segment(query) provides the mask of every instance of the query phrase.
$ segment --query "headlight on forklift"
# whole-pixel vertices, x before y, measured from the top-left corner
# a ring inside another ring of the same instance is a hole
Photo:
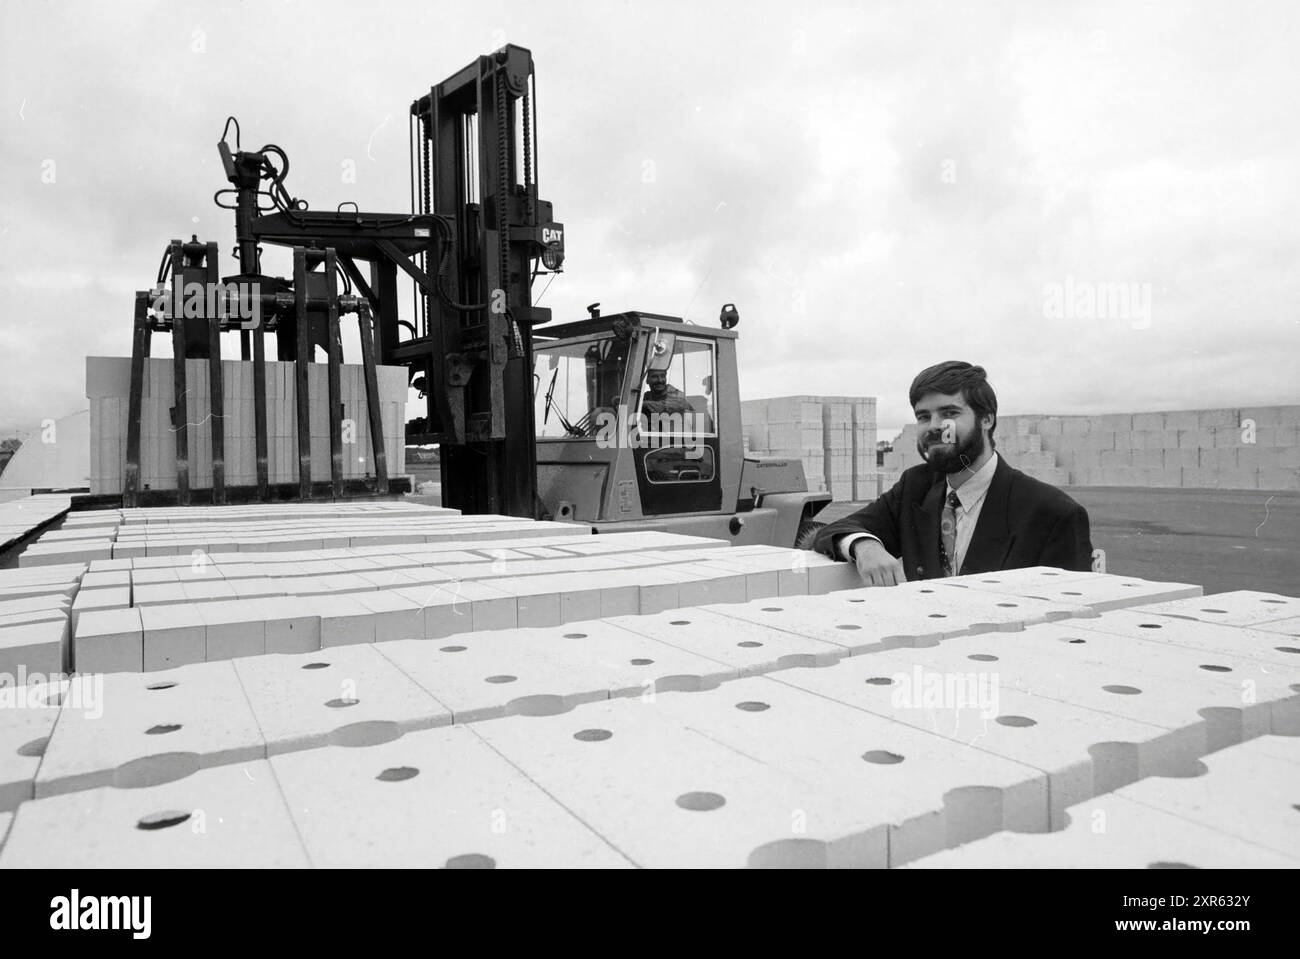
[[[548,270],[554,272],[558,272],[562,267],[564,260],[564,250],[562,245],[557,242],[550,242],[544,248],[542,254],[542,262],[544,267]]]

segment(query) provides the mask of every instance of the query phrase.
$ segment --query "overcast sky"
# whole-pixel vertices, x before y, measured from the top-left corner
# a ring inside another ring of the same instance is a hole
[[[742,398],[804,393],[878,396],[881,431],[908,421],[907,383],[922,366],[953,357],[985,365],[1006,414],[1132,411],[1300,402],[1300,4],[1276,2],[927,3],[623,2],[64,2],[0,4],[0,432],[84,409],[84,356],[129,355],[133,291],[151,286],[167,240],[192,234],[221,243],[224,271],[232,272],[233,217],[211,201],[225,184],[215,146],[228,113],[241,120],[245,149],[274,141],[290,155],[289,191],[323,210],[352,199],[365,211],[404,212],[409,208],[406,114],[411,101],[479,55],[508,42],[531,48],[537,65],[539,184],[567,229],[567,268],[540,300],[565,321],[599,300],[605,313],[638,308],[713,324],[723,301],[739,305]],[[273,273],[289,267],[267,255]]]

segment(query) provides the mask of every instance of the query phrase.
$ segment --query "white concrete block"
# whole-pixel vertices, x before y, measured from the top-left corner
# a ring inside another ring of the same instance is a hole
[[[256,601],[265,616],[264,623],[267,653],[284,653],[288,654],[312,651],[320,648],[320,616],[311,609],[309,602],[295,597],[273,597]]]
[[[458,724],[513,714],[550,714],[570,709],[577,704],[621,696],[651,695],[663,691],[708,688],[736,675],[735,668],[599,621],[542,629],[522,629],[452,637],[448,642],[405,642],[375,647],[451,710]]]
[[[1274,624],[1261,624],[1258,628],[1228,627],[1192,620],[1126,611],[1104,613],[1099,619],[1071,622],[1073,628],[1107,633],[1148,642],[1167,644],[1184,651],[1197,650],[1207,655],[1200,657],[1207,664],[1214,665],[1213,657],[1222,656],[1271,664],[1286,669],[1300,668],[1300,643],[1290,643],[1268,627]]]
[[[623,616],[606,619],[607,623],[713,660],[735,670],[736,677],[752,675],[799,666],[823,666],[832,664],[848,654],[844,647],[745,620],[723,616],[700,607],[686,607],[657,614],[642,616]]]
[[[743,679],[708,692],[685,696],[664,696],[655,704],[658,711],[719,742],[806,782],[817,782],[826,792],[856,797],[856,828],[878,825],[889,827],[889,856],[893,865],[1006,828],[1039,831],[1048,829],[1048,779],[1041,771],[954,740],[775,681],[776,676]]]
[[[381,642],[405,639],[423,639],[425,611],[421,606],[409,598],[390,591],[371,591],[354,594],[356,601],[372,612],[374,618],[375,642]]]
[[[61,616],[57,619],[0,626],[0,684],[16,682],[20,671],[25,674],[39,673],[45,676],[63,671],[69,631],[67,620]]]
[[[205,662],[207,658],[206,627],[197,604],[172,604],[157,606],[147,606],[140,609],[144,640],[144,671],[168,669],[188,664]]]
[[[801,864],[883,866],[887,861],[887,826],[865,825],[850,798],[798,779],[670,720],[652,705],[632,699],[590,704],[569,715],[508,717],[477,725],[472,729],[529,778],[639,866],[706,867]],[[645,756],[672,755],[673,762],[646,764]]]
[[[317,867],[429,868],[446,867],[627,867],[629,861],[466,728],[450,727],[411,733],[395,741],[360,749],[330,748],[277,756],[270,761],[312,862]]]
[[[1083,802],[1069,810],[1069,824],[1063,831],[1040,835],[1004,833],[933,855],[912,864],[912,868],[1023,868],[1029,865],[1041,868],[1120,868],[1135,869],[1182,866],[1202,869],[1225,868],[1296,868],[1300,860],[1248,844],[1237,838],[1126,798],[1121,794],[1110,794]]]
[[[7,813],[34,796],[33,782],[40,766],[48,741],[59,715],[62,699],[59,691],[68,689],[69,683],[47,683],[0,687],[0,754],[6,758],[0,766],[0,813]]]
[[[101,709],[91,710],[65,707],[52,735],[34,785],[37,798],[107,786],[128,789],[150,786],[182,778],[204,768],[260,758],[265,755],[262,737],[235,672],[228,662],[188,666],[149,675],[118,673],[103,677]]]
[[[410,731],[451,724],[451,711],[431,697],[376,650],[384,647],[349,645],[303,654],[261,656],[232,662],[266,743],[267,756],[328,745],[362,746],[386,742]]]
[[[269,765],[263,760],[202,770],[177,781],[139,789],[101,788],[24,803],[17,812],[0,855],[0,868],[47,868],[84,869],[88,862],[103,868],[298,868],[308,864],[294,824],[282,799]]]
[[[1201,761],[1207,772],[1197,777],[1173,779],[1153,778],[1124,787],[1119,793],[1124,798],[1242,840],[1244,844],[1264,848],[1300,861],[1300,818],[1293,802],[1300,788],[1300,739],[1293,736],[1266,736],[1210,754]]]
[[[267,652],[266,635],[266,611],[259,600],[224,600],[197,604],[195,608],[205,627],[206,660],[211,661],[223,661],[245,656],[261,655]]]
[[[140,608],[89,611],[81,616],[72,640],[73,666],[77,672],[86,673],[125,671],[139,672],[143,670],[143,631]]]
[[[1261,670],[1259,662],[1215,654],[1211,660],[1204,652],[1084,630],[1056,623],[1030,627],[1020,633],[958,637],[947,640],[934,652],[935,662],[969,668],[962,658],[978,654],[980,662],[995,662],[1000,684],[1042,696],[1172,729],[1202,725],[1209,749],[1218,749],[1260,735],[1300,728],[1300,697],[1291,687],[1291,673]],[[1248,696],[1243,689],[1243,679],[1250,682]],[[1203,665],[1227,668],[1206,670]]]
[[[352,595],[319,595],[312,598],[311,609],[319,617],[321,649],[358,643],[373,643],[375,639],[375,614]]]
[[[1186,599],[1137,607],[1135,611],[1237,626],[1252,626],[1300,616],[1300,598],[1248,590],[1240,590],[1192,599]]]
[[[1084,573],[1056,570],[1059,576],[1047,575],[1050,568],[1039,567],[1028,570],[1011,570],[985,574],[976,574],[950,579],[945,582],[977,590],[1087,606],[1097,612],[1171,600],[1197,597],[1202,594],[1202,587],[1190,584],[1153,582],[1137,578],[1098,573]]]
[[[1052,828],[1062,826],[1066,806],[1149,775],[1186,772],[1208,746],[1201,728],[1165,727],[1035,695],[1032,685],[1020,689],[1006,682],[992,653],[952,652],[947,641],[937,649],[897,649],[847,660],[829,669],[798,668],[772,673],[770,679],[897,721],[938,736],[1033,767],[1048,778]],[[997,650],[1004,637],[991,636],[977,648]]]

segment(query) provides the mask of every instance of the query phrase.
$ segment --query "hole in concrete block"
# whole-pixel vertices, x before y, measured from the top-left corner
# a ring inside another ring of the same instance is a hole
[[[360,700],[353,698],[336,698],[327,701],[324,705],[330,708],[345,708],[358,704]]]
[[[875,764],[883,764],[885,765],[901,763],[904,759],[903,755],[884,750],[872,750],[863,754],[862,758],[866,761]]]
[[[1204,670],[1214,672],[1228,672],[1232,671],[1230,667],[1212,664],[1202,664],[1198,667]]]
[[[1266,599],[1261,599],[1261,602],[1271,604],[1283,604],[1287,601],[1276,599]]]
[[[761,610],[767,612],[778,612],[783,611],[783,608],[779,607],[765,607]]]
[[[331,745],[352,748],[365,747],[393,741],[401,737],[401,730],[395,722],[387,721],[367,721],[350,724],[332,731],[327,739]]]
[[[929,588],[923,588],[918,591],[925,594],[929,594],[934,592],[934,590]]]
[[[486,677],[485,682],[492,684],[504,684],[513,682],[518,680],[516,676],[503,674]]]
[[[563,635],[563,638],[570,639],[574,639],[587,638],[589,634],[583,633],[568,633]]]
[[[1060,641],[1072,644],[1082,644],[1086,642],[1084,639],[1075,637],[1061,637]]]
[[[1139,688],[1131,686],[1119,684],[1109,684],[1102,686],[1103,690],[1114,694],[1123,695],[1135,695],[1142,692]]]
[[[682,620],[673,620],[675,621],[670,621],[670,625],[678,626],[682,625],[686,625],[690,624],[690,621]]]
[[[1010,608],[1014,608],[1019,605],[1016,603],[1011,603],[998,603],[997,606],[1001,607]]]
[[[572,709],[572,705],[566,702],[565,698],[555,695],[544,694],[518,698],[508,704],[506,710],[508,715],[533,716],[548,716],[562,714]]]
[[[662,678],[656,681],[654,687],[656,692],[700,692],[717,688],[720,684],[720,678],[707,678],[697,675],[675,675]]]
[[[866,600],[859,598],[852,598],[847,600],[848,602],[853,603],[862,603]]]
[[[929,618],[947,618],[946,614],[937,613],[929,614]]]
[[[842,630],[857,630],[861,628],[859,624],[853,624],[837,624],[836,628]]]
[[[974,661],[987,662],[998,661],[999,657],[989,654],[970,654],[967,658]]]
[[[24,757],[35,758],[44,756],[45,751],[50,737],[43,737],[27,742],[18,748],[17,754]]]
[[[1289,646],[1279,646],[1274,649],[1285,653],[1300,654],[1300,648]]]
[[[1202,612],[1218,614],[1225,614],[1227,611],[1223,609],[1211,608],[1205,608],[1201,610]]]
[[[988,835],[1003,828],[1003,790],[993,787],[970,786],[952,789],[944,795],[945,837],[949,846],[965,843]]]
[[[447,860],[444,868],[451,869],[494,869],[496,864],[494,859],[488,856],[480,854],[465,854],[453,857]]]
[[[752,712],[760,712],[769,709],[770,705],[766,703],[754,701],[745,701],[736,704],[736,708],[743,711]]]
[[[146,735],[165,735],[180,730],[183,724],[159,724],[151,727],[144,731]]]
[[[676,800],[676,804],[681,808],[692,811],[711,811],[722,807],[725,803],[725,798],[717,793],[697,791],[681,794]]]
[[[881,676],[867,678],[865,681],[866,684],[883,686],[892,685],[894,681],[893,678]]]
[[[419,770],[413,767],[406,766],[386,768],[376,776],[376,780],[387,782],[396,782],[408,780],[419,774]]]
[[[755,648],[763,646],[762,642],[750,641],[742,641],[737,643],[737,646],[743,648]]]
[[[178,811],[167,811],[149,814],[137,821],[137,828],[143,830],[150,831],[163,829],[183,823],[191,817],[191,813]]]
[[[314,662],[303,665],[301,669],[314,670],[326,668],[331,664],[323,662]]]
[[[637,658],[630,660],[630,664],[638,666],[643,666],[653,664],[654,660],[643,658]]]
[[[140,758],[124,764],[116,769],[113,776],[113,785],[118,788],[144,788],[178,780],[197,772],[200,768],[200,758],[198,754],[187,752],[173,752]]]
[[[587,742],[599,742],[609,740],[613,735],[611,731],[603,729],[592,728],[581,730],[574,734],[574,738],[580,741]]]
[[[460,645],[451,645],[449,646],[441,647],[439,651],[453,653],[467,650],[467,647]]]
[[[164,690],[173,688],[177,686],[177,683],[170,681],[164,681],[146,685],[146,689],[151,691],[158,690]]]
[[[1159,629],[1163,628],[1163,624],[1151,623],[1143,623],[1139,624],[1139,628],[1148,629]]]
[[[748,867],[760,869],[771,868],[779,869],[796,868],[824,869],[828,866],[826,844],[822,841],[810,839],[785,839],[768,843],[755,849],[750,855],[747,862]]]
[[[1083,596],[1082,592],[1076,591],[1063,591],[1061,595],[1074,596]]]
[[[1027,717],[1015,715],[1004,715],[996,718],[996,722],[1002,725],[1010,727],[1027,727],[1036,725],[1036,721]]]
[[[1147,869],[1195,869],[1200,868],[1183,862],[1167,861],[1160,861],[1147,864]]]

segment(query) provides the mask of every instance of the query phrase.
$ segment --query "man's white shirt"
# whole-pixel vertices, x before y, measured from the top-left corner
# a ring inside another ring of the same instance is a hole
[[[954,569],[959,572],[963,564],[977,524],[980,512],[998,464],[998,455],[995,450],[987,462],[973,474],[955,491],[947,484],[946,501],[948,492],[955,492],[961,504],[956,511],[956,537]],[[851,547],[854,542],[863,538],[880,539],[869,533],[858,532],[842,535],[837,544],[837,551],[842,559],[852,561]]]

